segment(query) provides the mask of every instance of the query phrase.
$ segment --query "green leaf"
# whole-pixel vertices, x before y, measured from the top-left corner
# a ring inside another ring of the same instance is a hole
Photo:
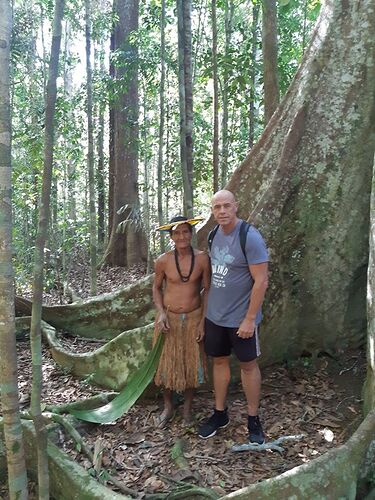
[[[287,4],[291,1],[289,0],[279,0],[279,2],[280,6],[284,6],[289,5]]]
[[[70,410],[70,413],[79,419],[95,423],[111,423],[128,411],[142,394],[153,378],[157,369],[164,343],[164,335],[160,334],[153,348],[150,352],[145,362],[130,378],[124,389],[109,403],[93,410]]]

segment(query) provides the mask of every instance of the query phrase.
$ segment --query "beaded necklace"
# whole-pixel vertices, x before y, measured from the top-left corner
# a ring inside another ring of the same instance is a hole
[[[193,248],[194,247],[190,246],[191,254],[191,265],[189,273],[186,277],[181,272],[180,266],[179,265],[177,248],[174,251],[176,266],[178,273],[182,282],[188,282],[193,271],[195,261],[195,257]]]

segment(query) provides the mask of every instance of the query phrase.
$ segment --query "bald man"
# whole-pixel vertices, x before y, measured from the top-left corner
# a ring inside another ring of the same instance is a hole
[[[244,248],[241,247],[240,236],[240,229],[243,221],[237,217],[238,205],[233,194],[226,190],[220,190],[212,198],[212,213],[219,226],[212,240],[210,252],[212,273],[205,324],[205,352],[213,358],[213,377],[215,396],[215,406],[214,413],[201,427],[198,432],[200,437],[206,439],[215,435],[218,429],[226,427],[229,421],[226,399],[230,376],[229,356],[233,350],[240,363],[242,384],[247,402],[249,441],[260,444],[264,443],[264,435],[258,414],[260,394],[261,376],[257,362],[257,358],[260,354],[258,339],[258,326],[261,320],[261,309],[268,283],[268,252],[261,234],[251,225],[247,232]]]

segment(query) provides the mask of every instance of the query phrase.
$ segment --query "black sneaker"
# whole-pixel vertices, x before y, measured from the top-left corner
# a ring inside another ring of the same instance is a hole
[[[201,426],[198,432],[199,437],[206,439],[211,437],[215,435],[218,429],[224,428],[229,424],[229,420],[227,412],[227,408],[221,411],[215,409],[213,415],[208,419],[206,423]]]
[[[249,442],[255,444],[260,444],[258,445],[264,444],[265,440],[265,436],[263,432],[262,426],[259,419],[259,416],[248,416],[248,424],[249,438]]]

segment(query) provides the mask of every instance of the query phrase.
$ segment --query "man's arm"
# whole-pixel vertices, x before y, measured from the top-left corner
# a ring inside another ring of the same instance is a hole
[[[268,262],[257,264],[249,265],[249,269],[254,282],[251,294],[249,307],[247,313],[238,330],[238,336],[242,338],[248,338],[253,336],[256,325],[256,315],[263,302],[266,290],[268,286]]]
[[[163,255],[155,261],[155,272],[153,286],[152,290],[153,292],[153,301],[156,308],[158,312],[156,326],[159,331],[169,331],[169,325],[166,313],[165,312],[163,302],[163,294],[162,290],[163,282],[165,278],[164,262]]]
[[[211,269],[210,260],[207,254],[203,254],[202,258],[203,268],[201,297],[202,295],[202,317],[198,329],[197,341],[200,342],[203,340],[205,332],[204,331],[204,326],[207,307],[208,295],[211,279]]]

